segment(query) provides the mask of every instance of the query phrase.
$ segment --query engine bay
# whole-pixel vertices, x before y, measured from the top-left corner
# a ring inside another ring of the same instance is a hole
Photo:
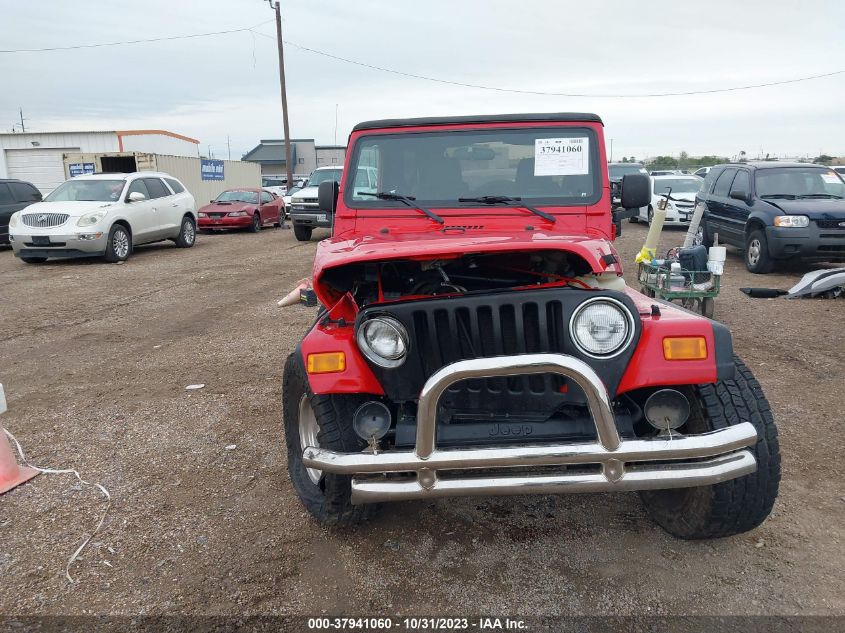
[[[485,254],[470,254],[447,259],[417,260],[394,260],[358,263],[326,270],[320,281],[339,296],[350,292],[360,309],[374,303],[409,300],[428,297],[466,294],[510,289],[573,285],[588,287],[592,285],[578,278],[592,273],[588,263],[577,255],[557,250],[543,250]]]

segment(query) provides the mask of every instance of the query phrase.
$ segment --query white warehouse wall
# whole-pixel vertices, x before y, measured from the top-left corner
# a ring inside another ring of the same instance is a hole
[[[0,134],[0,179],[9,177],[7,167],[6,150],[39,150],[62,149],[84,152],[111,152],[118,151],[118,138],[114,132],[77,132],[73,133],[16,133]]]

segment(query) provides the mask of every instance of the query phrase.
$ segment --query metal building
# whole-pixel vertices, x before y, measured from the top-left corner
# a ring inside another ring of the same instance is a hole
[[[308,177],[312,171],[318,167],[345,164],[346,146],[317,146],[314,139],[291,139],[292,151],[293,173],[297,176]],[[243,156],[242,161],[258,163],[261,167],[261,175],[266,176],[284,176],[286,172],[286,165],[284,143],[283,139],[262,139],[258,145]]]
[[[0,133],[0,178],[15,178],[33,183],[45,196],[66,179],[64,158],[66,154],[76,153],[141,152],[198,157],[199,140],[164,130],[123,130],[118,131],[52,132]]]

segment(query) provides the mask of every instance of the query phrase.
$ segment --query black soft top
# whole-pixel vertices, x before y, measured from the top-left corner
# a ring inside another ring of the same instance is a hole
[[[597,114],[587,113],[513,113],[509,114],[457,116],[449,117],[430,117],[376,120],[359,123],[353,128],[353,132],[361,130],[406,127],[483,123],[520,122],[572,122],[594,122],[604,125],[601,119]]]

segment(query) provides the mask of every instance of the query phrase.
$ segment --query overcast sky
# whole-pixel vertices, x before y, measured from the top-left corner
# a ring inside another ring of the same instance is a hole
[[[703,0],[698,2],[598,0],[426,0],[422,2],[387,0],[282,0],[292,137],[315,138],[320,145],[335,143],[335,108],[338,112],[337,143],[344,143],[355,122],[375,118],[478,113],[592,111],[604,118],[607,138],[614,138],[613,158],[677,153],[734,155],[743,149],[750,155],[845,155],[845,74],[795,84],[719,94],[652,98],[576,98],[505,93],[434,83],[353,65],[297,49],[298,44],[365,63],[445,80],[531,91],[601,94],[633,94],[703,90],[769,82],[845,69],[845,3],[841,0],[792,2]],[[81,50],[0,54],[0,130],[10,130],[22,105],[28,131],[162,128],[197,138],[218,157],[225,157],[228,135],[234,159],[265,138],[282,138],[276,49],[273,38],[244,32],[217,36]],[[273,13],[265,0],[87,0],[83,2],[0,0],[0,49],[53,47],[173,36],[257,26],[255,32],[274,36]]]

